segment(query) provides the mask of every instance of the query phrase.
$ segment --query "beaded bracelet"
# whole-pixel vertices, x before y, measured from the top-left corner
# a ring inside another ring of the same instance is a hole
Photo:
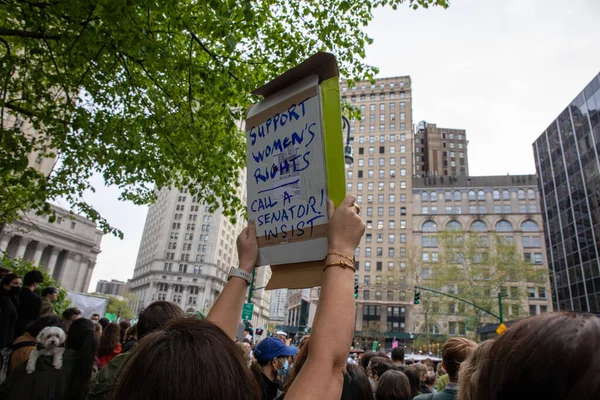
[[[344,261],[338,261],[340,262],[329,263],[324,265],[323,271],[324,271],[328,268],[335,266],[338,266],[343,268],[344,269],[351,269],[354,273],[355,271],[355,269],[353,265],[348,263]]]

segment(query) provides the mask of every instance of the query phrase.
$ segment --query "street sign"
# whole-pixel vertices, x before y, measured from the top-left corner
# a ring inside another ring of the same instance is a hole
[[[253,303],[244,303],[242,313],[242,320],[252,320],[254,305]]]
[[[373,351],[377,351],[378,342],[376,341],[374,341],[373,344]]]
[[[499,335],[503,334],[507,329],[506,325],[503,323],[501,323],[496,330],[496,333]]]

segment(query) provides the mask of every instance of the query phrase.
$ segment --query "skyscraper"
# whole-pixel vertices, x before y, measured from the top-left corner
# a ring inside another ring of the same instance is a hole
[[[422,121],[418,123],[414,138],[414,174],[416,177],[427,176],[469,176],[466,132],[464,129],[460,129],[438,128],[435,124]]]
[[[185,311],[207,313],[223,290],[227,280],[230,268],[238,264],[236,241],[238,235],[247,223],[240,217],[234,225],[220,208],[211,213],[208,205],[198,203],[197,198],[186,191],[164,188],[157,193],[157,201],[149,208],[133,277],[130,283],[130,292],[137,296],[136,311],[140,311],[155,300],[166,300],[176,303]],[[268,320],[270,303],[269,293],[262,289],[253,292],[254,314],[252,321],[254,326],[264,326]],[[270,277],[270,267],[258,268],[254,287],[264,287]],[[245,204],[245,174],[242,173],[239,179],[240,185],[237,190],[237,194]]]
[[[412,224],[410,210],[413,163],[412,140],[412,90],[410,76],[377,79],[373,84],[366,80],[348,88],[344,80],[341,84],[342,99],[359,108],[362,114],[360,120],[351,119],[350,124],[351,143],[354,151],[354,163],[346,169],[347,192],[357,195],[356,203],[361,207],[361,216],[366,224],[365,234],[355,252],[356,262],[355,280],[359,286],[356,329],[362,336],[367,337],[370,331],[403,333],[406,329],[404,310],[409,301],[401,296],[407,248],[410,238]]]
[[[276,289],[271,291],[270,317],[270,321],[283,322],[286,320],[287,313],[288,297],[288,289]]]
[[[541,202],[550,272],[554,306],[556,310],[567,310],[600,313],[600,253],[599,249],[600,229],[600,73],[575,98],[548,127],[534,143],[533,147],[538,177],[538,185],[542,198]]]

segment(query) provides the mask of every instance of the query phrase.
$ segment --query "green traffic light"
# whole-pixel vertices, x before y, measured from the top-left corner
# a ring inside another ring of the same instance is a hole
[[[414,303],[415,305],[419,305],[420,303],[420,292],[415,290],[414,297]]]

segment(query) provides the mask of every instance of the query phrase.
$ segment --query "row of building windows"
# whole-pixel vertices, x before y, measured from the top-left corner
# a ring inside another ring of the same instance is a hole
[[[386,140],[393,143],[397,139],[401,142],[406,141],[406,134],[402,133],[400,134],[395,134],[383,135],[383,134],[376,137],[376,135],[370,135],[365,140],[365,136],[359,136],[357,140],[359,144],[363,144],[367,143],[372,144],[376,143],[377,139],[380,143],[385,143]],[[351,139],[350,144],[354,144],[355,142],[354,136]]]
[[[389,125],[389,129],[386,129],[386,125],[384,124],[379,124],[379,131],[391,130],[395,130],[396,128],[396,124],[394,123],[390,123]],[[406,130],[406,124],[402,122],[402,123],[399,124],[399,129],[402,130]],[[366,128],[364,124],[359,126],[359,131],[362,132],[366,132]],[[370,124],[369,129],[370,133],[375,131],[375,125],[371,125]],[[353,134],[356,130],[355,126],[351,126],[350,130]],[[404,118],[400,119],[404,121]]]
[[[421,201],[438,201],[438,198],[442,198],[442,193],[440,192],[438,197],[438,191],[421,191]],[[527,189],[527,192],[523,189],[517,189],[517,197],[519,200],[534,199],[536,198],[534,189]],[[501,191],[497,190],[492,190],[492,198],[495,200],[510,200],[510,191],[506,189]],[[461,191],[444,191],[443,195],[444,201],[461,201]],[[485,200],[485,192],[483,189],[476,192],[473,190],[468,191],[468,200]]]
[[[371,89],[375,89],[378,87],[382,89],[386,87],[386,83],[379,83],[379,85],[373,84],[368,85],[366,84],[361,84],[359,89],[364,90],[369,88]],[[388,85],[391,90],[397,86],[402,87],[406,86],[404,81],[399,81],[397,85],[395,82],[390,82]],[[348,90],[348,86],[342,86],[342,91],[344,92]],[[356,86],[351,86],[350,89],[352,90],[356,90],[359,88]]]
[[[184,273],[190,273],[198,275],[198,274],[202,274],[202,266],[198,264],[193,265],[189,265],[184,263],[176,264],[175,265],[177,272]],[[173,269],[174,264],[169,262],[164,262],[164,272],[174,272]],[[196,259],[199,262],[204,262],[204,256],[202,256],[201,260]],[[174,258],[169,258],[172,259]]]
[[[365,261],[363,265],[366,272],[371,271],[371,261]],[[383,271],[383,261],[376,261],[376,271]],[[388,271],[393,271],[395,266],[395,261],[388,261],[387,264]],[[406,262],[399,262],[400,271],[404,271],[406,268]],[[360,261],[355,261],[355,269],[356,271],[360,270],[360,265],[361,265]],[[360,247],[357,246],[358,252],[355,251],[355,256],[359,256],[360,251]],[[402,254],[406,255],[406,248],[400,248]],[[391,276],[387,279],[394,279]],[[401,277],[401,279],[405,279],[405,277]]]
[[[511,205],[493,205],[493,214],[509,214],[513,213],[513,209]],[[537,213],[537,204],[530,204],[528,205],[524,204],[519,206],[519,213],[528,213],[530,214]],[[487,214],[488,210],[487,206],[483,205],[476,206],[472,204],[469,208],[469,214]],[[421,206],[421,214],[427,215],[428,214],[439,214],[438,206]],[[444,210],[446,214],[462,214],[462,206],[445,206]]]
[[[521,232],[538,232],[539,230],[537,223],[531,220],[526,220],[521,225]],[[488,230],[487,224],[481,220],[477,220],[472,222],[470,227],[470,231],[475,232],[487,232]],[[501,220],[496,225],[496,231],[503,232],[509,232],[513,230],[513,226],[509,221]],[[437,223],[433,221],[425,221],[422,225],[422,232],[436,232],[438,229]],[[454,231],[462,229],[462,224],[455,220],[447,222],[446,230]]]

